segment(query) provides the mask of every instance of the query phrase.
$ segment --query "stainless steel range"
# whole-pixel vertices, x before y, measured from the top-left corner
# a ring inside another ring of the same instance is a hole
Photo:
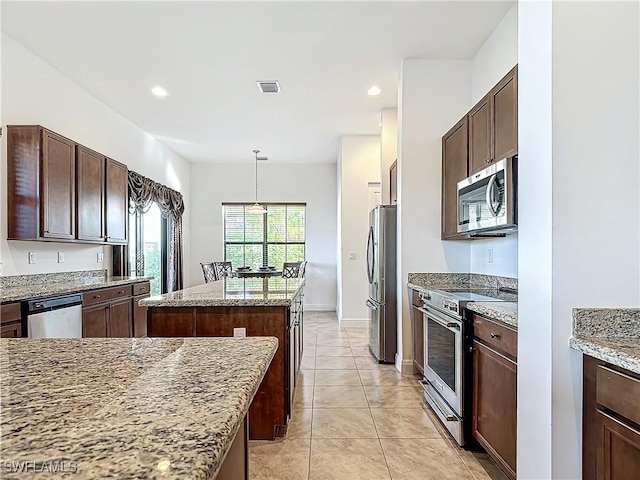
[[[473,301],[486,302],[500,302],[501,291],[493,289],[457,289],[437,290],[422,291],[419,296],[423,305],[419,310],[423,313],[424,331],[424,378],[422,384],[426,401],[461,447],[470,440],[470,428],[472,355],[467,355],[471,346],[472,329],[463,317],[466,304]]]

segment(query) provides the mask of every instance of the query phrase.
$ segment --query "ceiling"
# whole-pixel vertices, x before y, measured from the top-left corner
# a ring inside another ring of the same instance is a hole
[[[340,135],[379,134],[380,109],[397,106],[397,76],[402,58],[471,59],[512,5],[514,1],[462,2],[309,2],[12,2],[2,1],[2,30],[116,111],[191,162],[221,162],[252,161],[254,147],[275,162],[335,163]],[[257,80],[279,80],[283,92],[277,94],[260,94],[256,85]],[[166,87],[170,96],[159,100],[149,92],[154,85]],[[375,84],[383,90],[378,97],[367,96],[366,89]]]

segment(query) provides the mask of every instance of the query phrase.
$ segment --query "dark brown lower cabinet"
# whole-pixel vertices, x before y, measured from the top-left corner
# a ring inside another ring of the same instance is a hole
[[[133,337],[133,319],[134,309],[132,303],[132,285],[125,285],[116,287],[90,291],[83,294],[83,337],[90,338],[128,338]]]
[[[109,314],[109,304],[97,304],[99,305],[83,308],[82,316],[83,314],[82,322],[83,338],[107,338],[107,326]]]
[[[588,356],[584,356],[583,407],[583,480],[637,480],[640,476],[640,375]]]
[[[152,337],[223,336],[234,336],[234,329],[245,328],[247,336],[272,336],[278,338],[278,348],[249,410],[249,430],[250,440],[274,440],[282,428],[286,426],[292,411],[296,377],[298,372],[302,349],[302,325],[303,314],[300,293],[293,301],[291,307],[271,306],[167,307],[149,307],[147,318],[148,335]]]
[[[133,312],[133,337],[147,337],[147,307],[138,305],[139,300],[150,297],[150,294],[146,294],[144,295],[134,296],[132,300],[133,304],[132,308]]]
[[[20,302],[15,302],[13,303],[5,304],[0,306],[0,338],[18,338],[22,337],[22,326],[21,307]]]
[[[5,324],[0,327],[0,338],[22,338],[22,331],[21,324],[18,322],[11,323]]]
[[[412,333],[413,331],[413,363],[415,368],[422,374],[424,374],[424,327],[423,314],[415,307],[411,307],[411,314],[413,326]]]
[[[132,327],[131,301],[129,297],[124,299],[110,302],[109,309],[108,332],[108,336],[112,338],[129,338],[133,336]]]
[[[474,314],[473,367],[473,389],[472,434],[510,479],[516,479],[517,418],[517,331],[502,323]]]

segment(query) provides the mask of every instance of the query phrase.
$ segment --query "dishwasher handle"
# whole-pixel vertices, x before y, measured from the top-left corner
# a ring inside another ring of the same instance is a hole
[[[27,308],[28,314],[32,314],[40,312],[54,310],[82,304],[82,294],[75,294],[77,295],[72,295],[60,297],[54,297],[41,299],[31,300],[27,302]]]

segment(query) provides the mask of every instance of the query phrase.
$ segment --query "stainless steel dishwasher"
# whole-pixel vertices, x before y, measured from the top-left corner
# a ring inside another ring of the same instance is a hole
[[[53,297],[27,301],[27,330],[29,338],[82,338],[82,295],[79,294],[65,296]]]

